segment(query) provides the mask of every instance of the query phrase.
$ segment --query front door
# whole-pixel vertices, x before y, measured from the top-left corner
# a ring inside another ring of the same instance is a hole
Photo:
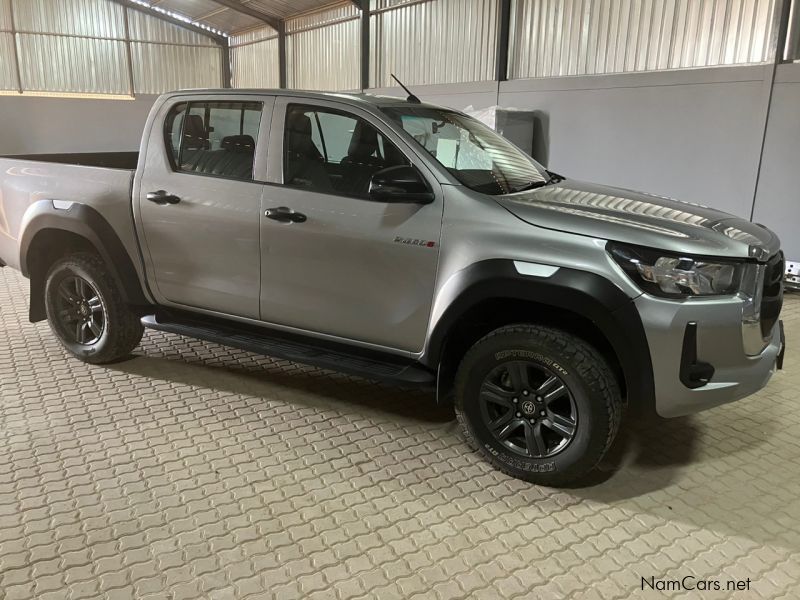
[[[162,116],[155,123],[164,123],[164,132],[151,130],[146,163],[138,190],[138,210],[149,283],[160,304],[199,309],[254,319],[259,317],[260,272],[260,231],[261,199],[265,174],[265,146],[274,98],[233,96],[206,97],[196,99],[177,99],[162,108]]]
[[[435,283],[443,209],[441,189],[424,165],[415,165],[429,183],[437,198],[430,204],[392,204],[370,200],[368,190],[372,173],[389,166],[412,163],[406,143],[364,111],[332,101],[283,97],[276,100],[272,128],[268,182],[262,200],[261,237],[262,261],[261,317],[264,321],[393,349],[414,352],[422,350],[427,329]]]

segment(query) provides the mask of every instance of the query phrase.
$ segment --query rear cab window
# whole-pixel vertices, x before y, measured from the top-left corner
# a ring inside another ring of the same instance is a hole
[[[171,108],[165,120],[165,143],[168,157],[173,171],[242,180],[253,180],[253,166],[263,106],[263,102],[245,101],[200,101],[178,103]]]

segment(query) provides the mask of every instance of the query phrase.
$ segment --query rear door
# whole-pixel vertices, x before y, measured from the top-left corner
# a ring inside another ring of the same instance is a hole
[[[150,134],[144,170],[138,187],[137,220],[142,234],[148,281],[158,302],[170,306],[197,308],[224,314],[257,319],[259,314],[260,272],[260,218],[267,143],[274,97],[234,95],[173,98],[163,105]]]
[[[261,317],[264,321],[396,350],[414,352],[422,350],[427,329],[436,276],[443,209],[442,189],[426,166],[414,163],[413,154],[403,140],[367,111],[347,104],[307,98],[277,97],[269,149],[268,182],[263,194],[261,226],[262,268]],[[431,204],[392,204],[371,200],[368,194],[370,175],[384,167],[412,163],[428,182],[436,197]],[[293,211],[305,217],[301,222],[269,218],[275,209]]]

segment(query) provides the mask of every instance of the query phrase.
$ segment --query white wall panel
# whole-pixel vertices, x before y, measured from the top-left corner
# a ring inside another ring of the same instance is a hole
[[[780,65],[777,71],[765,141],[762,166],[754,210],[754,220],[766,225],[778,234],[782,242],[782,247],[789,260],[800,261],[800,236],[797,231],[800,221],[800,172],[797,166],[800,155],[800,63]]]
[[[776,0],[512,0],[512,14],[509,67],[510,78],[518,78],[629,72],[765,62],[770,61]]]
[[[23,89],[30,91],[44,91],[119,94],[129,93],[129,84],[124,42],[120,41],[47,35],[18,34],[20,71]]]
[[[374,13],[371,17],[371,86],[378,87],[393,85],[390,73],[394,73],[405,83],[414,85],[492,80],[495,74],[499,3],[495,0],[432,0],[411,3],[394,0],[372,0]]]
[[[763,98],[764,85],[770,74],[770,65],[750,65],[725,68],[686,69],[661,72],[515,80],[501,83],[498,105],[531,111],[536,116],[538,144],[543,151],[537,156],[549,167],[565,176],[645,191],[707,205],[748,218],[751,210],[764,125]]]
[[[158,94],[177,89],[190,88],[220,87],[221,77],[221,50],[217,48],[154,44],[134,42],[130,45],[134,68],[134,86],[137,93]]]
[[[240,88],[277,88],[279,84],[279,63],[277,38],[257,42],[231,48],[233,86]]]
[[[50,153],[138,151],[144,125],[156,96],[140,96],[135,99],[111,100],[88,98],[61,98],[16,95],[0,97],[0,155]]]

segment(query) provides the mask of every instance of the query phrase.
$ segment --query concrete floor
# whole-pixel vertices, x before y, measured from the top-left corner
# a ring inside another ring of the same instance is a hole
[[[462,444],[451,410],[434,407],[430,394],[410,394],[342,376],[171,335],[149,332],[132,360],[108,367],[90,367],[66,356],[45,324],[27,323],[27,282],[7,268],[0,276],[0,599],[34,598],[337,598],[624,598],[641,596],[642,578],[680,579],[687,575],[719,581],[724,591],[703,593],[702,598],[728,597],[727,581],[750,579],[750,590],[737,593],[740,598],[797,598],[800,581],[800,357],[791,342],[800,339],[800,296],[788,297],[784,315],[790,347],[785,368],[760,395],[689,418],[657,422],[628,422],[592,487],[562,491],[532,486],[497,473]],[[696,592],[649,592],[645,597],[698,597]]]

